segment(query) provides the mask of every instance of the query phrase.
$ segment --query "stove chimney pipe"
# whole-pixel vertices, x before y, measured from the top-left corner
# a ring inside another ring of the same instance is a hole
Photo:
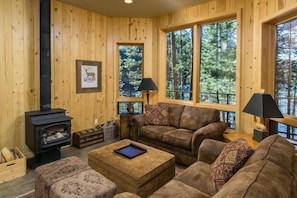
[[[51,46],[50,37],[50,7],[51,5],[50,0],[40,0],[40,110],[43,111],[50,111],[51,109],[51,51],[50,44]]]

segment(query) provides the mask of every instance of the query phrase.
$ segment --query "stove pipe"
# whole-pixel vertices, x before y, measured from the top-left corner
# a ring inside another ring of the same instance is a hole
[[[50,111],[51,109],[51,51],[50,44],[51,46],[50,39],[50,7],[51,5],[50,0],[40,0],[40,110],[43,111]]]

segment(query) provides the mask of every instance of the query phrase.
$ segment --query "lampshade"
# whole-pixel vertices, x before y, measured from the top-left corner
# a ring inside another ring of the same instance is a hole
[[[138,89],[138,91],[142,91],[153,90],[157,90],[157,88],[152,79],[153,78],[143,78],[141,83]]]
[[[279,110],[275,102],[271,96],[270,94],[255,93],[249,101],[243,110],[243,112],[247,113],[263,118],[283,118],[283,116],[281,112]]]

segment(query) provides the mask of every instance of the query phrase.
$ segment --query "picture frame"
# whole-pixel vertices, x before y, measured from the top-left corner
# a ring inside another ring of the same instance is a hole
[[[76,93],[84,93],[101,92],[102,90],[102,68],[101,61],[80,60],[76,60]]]

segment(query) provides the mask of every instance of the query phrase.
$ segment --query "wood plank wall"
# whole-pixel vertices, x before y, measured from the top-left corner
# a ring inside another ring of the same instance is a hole
[[[73,117],[72,126],[73,131],[94,127],[94,119],[98,119],[100,124],[110,119],[118,119],[116,104],[118,99],[117,88],[118,81],[117,72],[117,43],[144,43],[144,76],[153,78],[160,88],[164,83],[164,54],[164,41],[161,29],[172,28],[207,20],[211,18],[219,18],[234,13],[241,13],[240,32],[240,67],[237,76],[239,81],[238,88],[238,106],[230,109],[236,111],[238,118],[238,133],[250,133],[254,124],[252,116],[241,113],[242,109],[253,93],[263,85],[261,67],[259,61],[259,49],[255,48],[261,20],[286,13],[289,8],[297,7],[296,0],[215,0],[170,14],[161,17],[151,18],[108,17],[53,0],[52,1],[52,108],[60,107],[66,109],[68,115]],[[0,148],[17,146],[26,153],[24,112],[39,109],[39,0],[0,0],[0,15],[4,20],[0,20],[0,97],[0,105],[2,109],[0,116]],[[102,61],[102,92],[96,93],[76,94],[76,76],[75,59]],[[152,94],[152,103],[164,100],[161,93]],[[228,107],[220,106],[218,108],[228,110]]]
[[[25,149],[24,143],[25,137],[24,112],[30,109],[36,109],[39,105],[39,75],[39,70],[37,66],[39,65],[39,39],[39,33],[38,29],[39,25],[39,0],[0,0],[0,14],[1,18],[0,23],[0,96],[0,105],[1,109],[0,118],[0,148],[6,146],[10,148],[16,146],[23,150]]]

